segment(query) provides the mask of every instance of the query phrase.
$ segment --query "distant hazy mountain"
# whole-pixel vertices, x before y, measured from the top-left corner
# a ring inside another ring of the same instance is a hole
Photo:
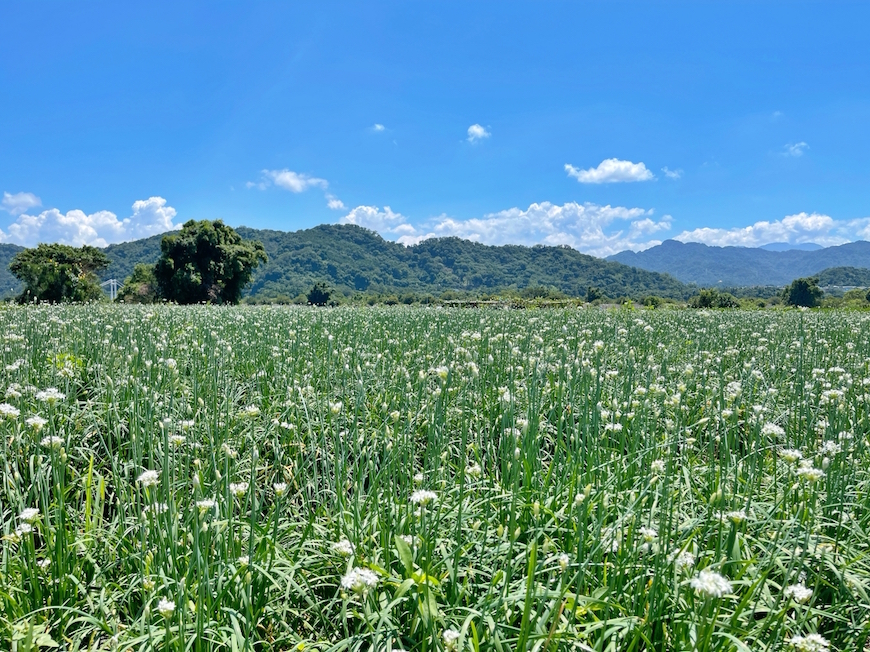
[[[20,294],[23,285],[9,271],[9,265],[15,254],[24,249],[16,244],[0,244],[0,299],[5,299]]]
[[[862,241],[808,251],[801,250],[771,251],[760,248],[730,247],[713,247],[698,243],[684,243],[673,240],[668,240],[657,246],[642,252],[623,251],[607,259],[651,271],[667,273],[686,283],[695,283],[704,287],[720,285],[726,287],[769,285],[786,285],[796,278],[814,275],[828,268],[841,267],[870,268],[870,242]]]
[[[791,250],[810,251],[818,250],[823,248],[822,246],[815,243],[792,244],[784,242],[774,242],[776,243],[771,243],[760,246],[759,248],[769,251],[787,251]]]

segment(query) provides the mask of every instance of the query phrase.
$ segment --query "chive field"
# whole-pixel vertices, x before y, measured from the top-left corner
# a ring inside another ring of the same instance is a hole
[[[3,307],[0,401],[0,638],[15,650],[212,650],[457,651],[658,650],[811,651],[864,649],[870,635],[870,315],[856,312],[631,310],[464,310],[424,308],[15,307]]]

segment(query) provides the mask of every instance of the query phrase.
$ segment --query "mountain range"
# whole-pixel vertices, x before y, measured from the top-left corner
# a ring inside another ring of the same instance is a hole
[[[796,278],[816,275],[829,268],[841,267],[870,268],[870,242],[858,241],[837,246],[808,250],[794,249],[782,251],[743,247],[718,247],[695,243],[685,243],[674,240],[667,240],[661,244],[641,252],[626,251],[610,256],[607,260],[618,262],[650,271],[670,274],[684,283],[693,283],[703,287],[784,286]]]
[[[380,294],[429,294],[437,297],[450,290],[478,294],[542,286],[556,289],[570,296],[585,296],[588,286],[596,287],[608,297],[640,297],[652,295],[677,299],[688,298],[693,289],[667,275],[634,268],[583,254],[567,246],[488,246],[457,238],[431,239],[411,248],[385,239],[375,232],[353,225],[322,225],[310,229],[288,232],[240,227],[236,229],[244,239],[261,240],[270,259],[256,271],[245,295],[258,299],[290,299],[307,292],[317,282],[323,282],[345,294],[364,292]],[[100,274],[102,280],[114,278],[122,281],[131,274],[136,263],[154,263],[160,255],[161,234],[138,240],[110,245],[104,249],[112,264]],[[0,243],[0,297],[7,298],[21,292],[21,283],[8,272],[9,261],[23,247]]]
[[[344,293],[366,292],[382,294],[416,293],[437,296],[448,290],[473,293],[490,293],[506,289],[521,289],[539,286],[554,288],[570,296],[584,296],[589,286],[597,287],[608,297],[639,297],[653,295],[677,299],[685,298],[692,293],[692,289],[668,275],[635,268],[586,255],[566,246],[489,246],[453,237],[426,240],[411,248],[385,239],[375,232],[353,225],[321,225],[308,229],[289,232],[240,227],[236,229],[243,238],[262,241],[269,259],[256,270],[246,295],[262,299],[293,298],[308,291],[315,282],[323,282]],[[136,262],[153,263],[159,258],[162,235],[135,241],[111,245],[104,250],[113,263],[101,276],[122,280],[131,273]]]
[[[594,287],[610,298],[656,296],[685,300],[701,287],[785,286],[799,276],[819,276],[821,286],[870,286],[870,243],[862,241],[820,249],[817,245],[781,250],[789,245],[774,243],[763,248],[719,247],[670,240],[643,252],[624,251],[604,260],[587,255],[567,246],[489,246],[453,237],[426,240],[410,248],[385,239],[374,232],[354,225],[323,225],[293,232],[237,228],[242,238],[262,241],[270,259],[257,270],[245,295],[257,299],[291,299],[307,292],[315,282],[323,282],[343,293],[442,295],[446,291],[479,294],[538,287],[552,288],[570,296],[585,296],[588,287]],[[101,280],[127,278],[136,263],[154,263],[160,255],[161,234],[138,240],[110,245],[104,249],[112,264],[101,275]],[[8,272],[9,261],[23,247],[0,243],[0,297],[7,298],[21,292],[21,283]]]

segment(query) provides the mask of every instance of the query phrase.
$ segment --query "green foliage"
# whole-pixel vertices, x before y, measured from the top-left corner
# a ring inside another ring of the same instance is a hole
[[[135,265],[133,272],[130,276],[125,279],[124,283],[117,296],[118,301],[126,303],[130,303],[151,304],[159,300],[157,282],[154,270],[155,266],[141,263]]]
[[[688,305],[693,308],[736,308],[740,307],[740,301],[731,294],[726,292],[721,292],[714,288],[700,290],[698,295],[691,298]]]
[[[96,273],[109,265],[109,260],[101,249],[89,246],[78,248],[60,244],[39,244],[36,248],[26,249],[18,252],[11,261],[9,268],[12,274],[24,283],[24,290],[18,298],[19,302],[44,301],[49,303],[94,301],[104,299],[105,295],[100,287]]]
[[[802,307],[816,307],[820,304],[823,294],[822,290],[818,287],[818,278],[812,277],[795,279],[783,292],[783,299],[787,305]]]
[[[220,221],[197,221],[191,220],[185,223],[180,233],[164,236],[161,242],[161,254],[154,271],[160,296],[168,300],[182,304],[203,303],[234,304],[240,300],[244,287],[250,280],[254,269],[268,259],[261,242],[246,241],[232,228]]]
[[[307,295],[307,300],[311,305],[324,306],[329,302],[331,291],[325,283],[315,283]]]

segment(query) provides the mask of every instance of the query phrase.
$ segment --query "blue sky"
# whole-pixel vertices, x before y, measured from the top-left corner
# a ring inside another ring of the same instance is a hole
[[[752,246],[774,241],[837,243],[870,237],[870,4],[842,2],[369,2],[4,3],[0,8],[0,231],[0,240],[31,245],[38,241],[104,244],[164,231],[189,219],[224,219],[228,224],[289,230],[338,221],[358,223],[408,244],[437,235],[457,235],[489,243],[564,243],[597,255],[648,246],[667,238]]]

